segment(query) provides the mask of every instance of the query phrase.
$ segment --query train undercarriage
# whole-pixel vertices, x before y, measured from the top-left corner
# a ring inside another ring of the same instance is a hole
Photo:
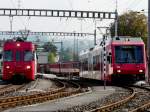
[[[145,74],[132,74],[134,75],[130,74],[122,74],[124,75],[113,74],[111,78],[113,84],[114,83],[118,83],[116,84],[120,83],[118,84],[125,83],[133,83],[137,81],[145,80]]]

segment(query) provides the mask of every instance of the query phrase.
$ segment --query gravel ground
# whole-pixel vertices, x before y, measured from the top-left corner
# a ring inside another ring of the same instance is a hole
[[[28,84],[22,89],[18,91],[12,93],[6,94],[2,97],[1,98],[7,97],[18,96],[29,95],[34,94],[40,92],[44,92],[49,90],[53,90],[55,86],[56,89],[55,83],[54,85],[54,82],[53,82],[49,80],[41,79],[37,79],[39,80],[33,81]]]
[[[86,104],[76,106],[62,110],[60,110],[57,112],[62,111],[66,111],[64,112],[68,111],[75,112],[82,111],[86,111],[94,109],[99,107],[102,106],[109,104],[109,103],[121,100],[121,97],[124,96],[128,96],[129,94],[127,90],[125,89],[120,88],[116,87],[115,88],[116,91],[111,94],[107,96],[104,96],[103,98],[95,100],[96,101],[92,101],[89,103],[84,103]]]

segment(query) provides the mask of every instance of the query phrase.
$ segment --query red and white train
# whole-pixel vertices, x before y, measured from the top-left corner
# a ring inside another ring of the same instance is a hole
[[[17,41],[12,41],[12,40],[4,43],[3,48],[3,60],[2,75],[2,79],[6,81],[11,80],[15,81],[24,80],[24,79],[27,80],[31,81],[35,79],[35,77],[37,69],[37,61],[35,49],[35,45],[31,42]]]
[[[146,60],[145,47],[144,43],[141,38],[131,37],[115,37],[112,39],[107,39],[106,37],[104,38],[103,39],[103,43],[101,43],[101,45],[96,46],[93,48],[86,51],[81,52],[80,55],[80,60],[81,64],[80,68],[80,77],[93,79],[100,80],[105,80],[110,82],[115,81],[119,79],[125,80],[129,80],[128,81],[132,79],[135,80],[144,80],[146,76]]]

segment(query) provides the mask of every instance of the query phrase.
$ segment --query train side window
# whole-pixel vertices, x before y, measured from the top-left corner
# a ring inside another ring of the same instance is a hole
[[[38,56],[39,55],[35,54],[37,60],[38,60]]]
[[[107,56],[107,60],[110,64],[110,56]]]
[[[7,50],[9,51],[4,51],[4,61],[12,61],[13,57],[13,55],[11,54],[13,54],[11,50]]]
[[[100,60],[100,55],[97,55],[97,64],[100,63],[99,60],[100,62],[99,58]]]
[[[73,68],[79,68],[79,63],[73,63]]]
[[[107,60],[109,63],[113,63],[111,61],[111,53],[109,53],[109,55],[107,56]]]
[[[96,62],[96,56],[93,56],[93,63],[95,66]]]

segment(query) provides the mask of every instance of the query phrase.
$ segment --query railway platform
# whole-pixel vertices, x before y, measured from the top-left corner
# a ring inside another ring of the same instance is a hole
[[[14,111],[12,112],[25,111],[53,111],[64,110],[68,108],[70,108],[76,106],[87,104],[92,102],[95,101],[99,100],[115,92],[115,88],[111,87],[112,86],[107,86],[105,90],[103,86],[94,86],[96,87],[92,87],[90,91],[86,93],[82,93],[77,95],[72,96],[59,99],[51,101],[46,102],[44,103],[27,106],[14,108],[12,109],[6,110],[3,112],[9,112]]]

